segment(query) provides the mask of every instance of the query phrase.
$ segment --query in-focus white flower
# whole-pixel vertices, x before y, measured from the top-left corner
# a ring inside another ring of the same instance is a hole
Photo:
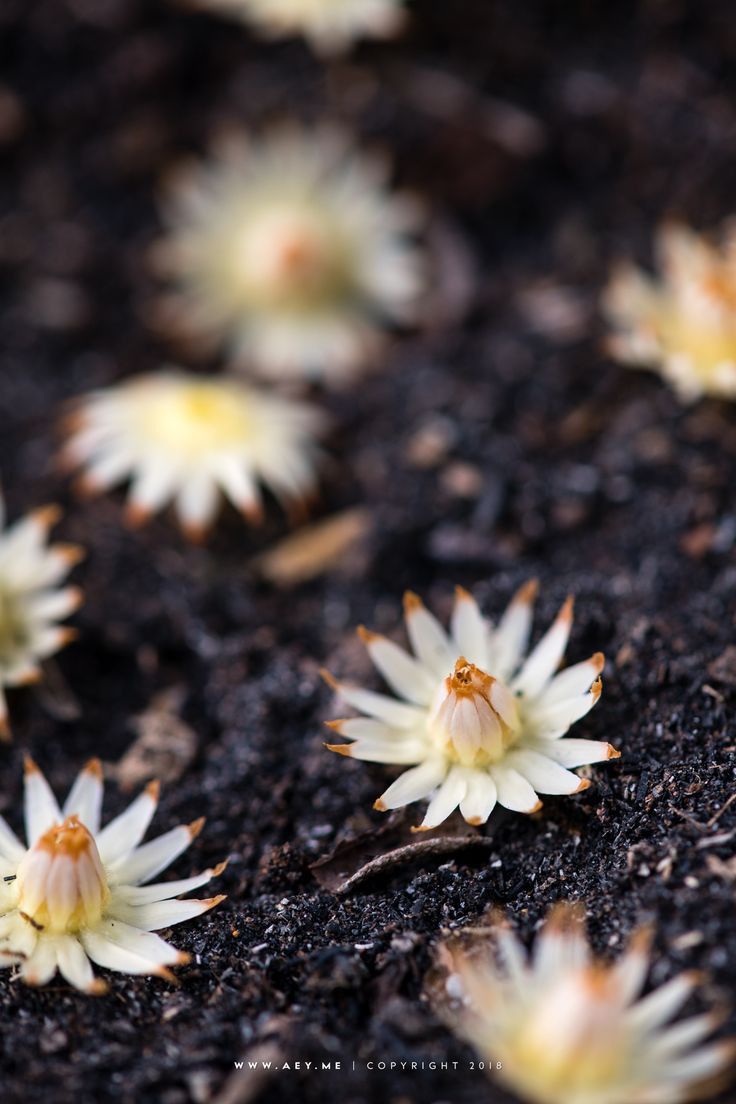
[[[57,623],[79,607],[83,593],[75,586],[58,586],[84,554],[74,545],[48,544],[49,531],[61,513],[54,505],[37,509],[5,529],[4,501],[0,493],[0,738],[9,736],[7,706],[3,689],[37,681],[41,677],[40,662],[56,652],[76,636],[75,630]]]
[[[91,961],[104,968],[127,973],[173,978],[167,967],[187,962],[189,957],[152,933],[200,915],[225,899],[218,896],[202,900],[176,899],[222,873],[225,863],[189,878],[146,885],[185,851],[201,829],[204,819],[175,828],[140,845],[157,806],[159,786],[154,782],[119,816],[100,829],[103,786],[100,762],[94,758],[81,771],[61,809],[36,763],[26,761],[24,812],[27,847],[22,844],[4,820],[0,817],[0,955],[16,958],[24,981],[34,985],[46,984],[58,970],[69,983],[89,993],[103,992],[107,985],[93,975]]]
[[[356,39],[363,37],[389,38],[401,29],[405,21],[405,0],[191,0],[196,6],[208,10],[216,10],[249,23],[267,38],[275,38],[302,34],[318,54],[329,55],[346,52]]]
[[[355,742],[343,745],[327,745],[331,750],[362,760],[411,765],[374,804],[379,810],[393,809],[432,795],[421,829],[431,829],[445,820],[457,806],[468,824],[484,824],[497,802],[509,809],[531,814],[541,807],[537,794],[574,794],[591,784],[568,769],[620,756],[610,744],[581,739],[563,739],[569,728],[595,705],[601,693],[600,673],[605,662],[601,652],[557,674],[572,624],[572,598],[566,601],[552,626],[526,657],[536,582],[522,586],[495,629],[482,616],[472,596],[458,587],[449,635],[413,593],[405,595],[405,618],[414,657],[384,637],[359,629],[373,662],[399,700],[325,677],[341,696],[367,717],[329,722],[330,726]]]
[[[345,136],[335,131],[287,129],[276,130],[253,142],[233,140],[211,162],[181,171],[163,211],[170,233],[154,251],[158,267],[178,285],[161,310],[166,324],[210,343],[225,342],[237,360],[270,377],[343,378],[378,354],[383,323],[412,321],[422,289],[423,258],[412,238],[421,220],[411,200],[389,193],[387,165],[353,150]]]
[[[615,331],[608,343],[611,354],[625,363],[656,370],[670,383],[683,401],[692,401],[707,393],[731,399],[736,398],[736,224],[728,223],[724,231],[721,244],[715,245],[685,226],[670,223],[659,230],[656,240],[656,249],[660,278],[653,278],[631,264],[620,266],[609,283],[603,299],[604,310]]]
[[[131,480],[128,511],[130,522],[139,525],[173,499],[183,529],[191,539],[201,539],[215,518],[223,492],[251,522],[257,522],[262,514],[261,482],[288,508],[298,513],[315,490],[314,463],[316,459],[315,437],[322,422],[314,409],[261,392],[230,378],[210,378],[168,370],[131,379],[82,398],[71,420],[72,431],[61,458],[70,467],[83,467],[82,488],[91,492],[103,491],[123,481]]]
[[[452,1008],[441,997],[436,1003],[452,1029],[474,1046],[500,1079],[521,1099],[532,1104],[685,1104],[711,1092],[734,1060],[734,1040],[702,1044],[720,1024],[721,1016],[712,1013],[669,1024],[700,980],[696,973],[682,974],[641,998],[650,962],[650,933],[640,930],[618,962],[608,965],[593,959],[584,931],[584,915],[573,906],[559,905],[552,912],[536,942],[531,958],[509,928],[499,925],[494,946],[480,935],[465,948],[443,947],[442,957],[450,970],[445,993],[458,999]]]

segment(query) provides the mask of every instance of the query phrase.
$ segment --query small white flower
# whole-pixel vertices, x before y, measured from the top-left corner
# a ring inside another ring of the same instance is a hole
[[[90,993],[104,992],[106,984],[93,976],[90,960],[101,967],[126,973],[173,978],[167,967],[187,962],[189,957],[152,932],[196,917],[224,900],[222,896],[201,900],[175,899],[222,873],[225,863],[189,878],[143,885],[169,866],[200,832],[204,819],[175,828],[140,846],[157,806],[159,783],[151,783],[127,810],[100,829],[103,786],[100,762],[91,760],[77,778],[61,810],[43,774],[31,760],[26,761],[24,811],[27,848],[0,817],[0,955],[19,961],[22,978],[33,986],[47,983],[58,970],[71,985]]]
[[[329,722],[332,727],[355,743],[328,746],[333,751],[367,761],[414,765],[397,779],[374,804],[379,810],[394,809],[434,794],[420,828],[431,829],[445,820],[457,806],[468,824],[484,824],[497,802],[509,809],[531,814],[542,806],[537,794],[569,794],[581,791],[590,784],[567,769],[620,756],[610,744],[580,739],[561,739],[572,725],[595,705],[601,693],[600,673],[605,659],[600,653],[557,674],[572,624],[572,598],[566,601],[552,626],[526,658],[536,582],[522,586],[495,629],[481,615],[472,596],[458,587],[449,635],[413,593],[405,596],[405,614],[408,633],[416,659],[383,636],[360,629],[371,659],[400,700],[327,679],[343,698],[367,717]]]
[[[196,6],[209,10],[217,10],[250,23],[266,37],[273,38],[302,34],[318,54],[329,55],[346,52],[355,39],[365,36],[387,39],[397,33],[405,22],[405,0],[191,0]]]
[[[191,539],[202,539],[217,513],[221,492],[253,523],[262,517],[261,482],[287,507],[299,511],[315,489],[314,462],[316,455],[314,438],[322,422],[312,408],[263,393],[230,378],[209,378],[169,370],[134,378],[82,398],[71,420],[72,432],[62,455],[67,466],[84,468],[82,487],[93,494],[130,479],[128,515],[132,524],[140,524],[174,498],[181,525]]]
[[[61,514],[55,506],[39,508],[5,529],[4,501],[0,493],[0,737],[7,738],[9,731],[4,687],[13,687],[37,681],[41,676],[39,662],[53,654],[76,636],[75,629],[61,626],[57,623],[76,610],[81,603],[82,594],[78,587],[58,587],[73,565],[82,558],[81,550],[74,545],[48,545],[49,530]]]
[[[685,226],[670,224],[661,227],[655,244],[661,277],[654,279],[631,264],[619,266],[606,290],[603,302],[604,310],[615,331],[608,343],[611,353],[622,362],[658,371],[673,387],[682,401],[689,402],[707,394],[736,399],[736,230],[733,224],[726,225],[721,245],[714,245]]]
[[[163,313],[171,326],[214,343],[226,342],[234,356],[266,376],[343,378],[379,353],[381,323],[411,321],[422,287],[422,257],[411,237],[419,227],[419,216],[412,202],[388,192],[386,164],[353,151],[345,136],[333,131],[282,129],[251,142],[233,141],[211,163],[181,171],[164,211],[170,234],[154,251],[159,268],[174,279],[178,289],[165,303]]]
[[[453,1011],[442,998],[436,1003],[452,1028],[475,1047],[496,1074],[519,1098],[534,1104],[684,1104],[712,1091],[732,1063],[735,1049],[733,1040],[700,1045],[719,1025],[721,1017],[713,1012],[668,1025],[698,983],[697,973],[682,974],[641,998],[649,967],[650,933],[640,930],[617,963],[609,965],[593,960],[585,934],[583,916],[574,906],[560,905],[550,915],[530,957],[508,927],[498,926],[495,949],[480,937],[463,950],[444,945],[443,956],[451,971],[445,993],[462,1001]]]

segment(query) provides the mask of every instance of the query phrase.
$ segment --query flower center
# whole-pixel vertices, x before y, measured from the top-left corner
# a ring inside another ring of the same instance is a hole
[[[18,910],[34,927],[55,933],[76,932],[99,921],[109,897],[109,888],[94,838],[76,816],[70,816],[61,824],[49,828],[25,855],[18,868]]]
[[[443,753],[451,760],[465,766],[483,767],[502,758],[506,750],[514,740],[519,726],[517,705],[512,693],[505,685],[461,656],[457,661],[453,673],[444,680],[439,688],[429,722],[430,734]]]
[[[600,1089],[615,1082],[616,1074],[627,1060],[626,1040],[618,1027],[622,1022],[621,1009],[607,970],[592,966],[571,975],[551,986],[532,1003],[510,1031],[514,1064],[523,1074],[530,1091],[565,1089],[569,1092]]]
[[[295,212],[275,212],[258,218],[242,237],[238,260],[240,280],[249,299],[265,306],[308,309],[318,305],[338,291],[344,282],[345,270],[342,247],[334,231],[318,219]]]
[[[227,388],[204,381],[181,383],[175,381],[169,386],[141,393],[141,418],[145,437],[159,446],[163,445],[175,454],[182,453],[189,458],[198,453],[208,454],[240,444],[254,432],[253,420],[240,397]]]
[[[22,611],[16,595],[9,592],[3,592],[0,588],[0,665],[12,659],[17,652],[25,647],[28,641],[28,628],[26,620],[22,615]]]

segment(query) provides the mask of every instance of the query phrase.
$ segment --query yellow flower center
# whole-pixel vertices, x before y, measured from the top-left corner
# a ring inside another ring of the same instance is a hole
[[[620,1026],[623,1021],[610,971],[598,966],[591,966],[562,978],[537,997],[525,1010],[518,1021],[510,1026],[506,1043],[508,1047],[507,1073],[512,1074],[533,1098],[542,1101],[587,1099],[586,1092],[592,1093],[616,1083],[627,1062],[627,1040]]]
[[[140,423],[143,435],[150,442],[159,447],[164,446],[172,455],[183,454],[190,458],[199,453],[206,455],[235,447],[257,432],[257,426],[250,411],[239,394],[221,384],[206,381],[184,382],[173,380],[161,386],[144,386],[140,392]]]
[[[69,816],[62,824],[51,827],[39,838],[20,863],[17,878],[19,911],[34,928],[54,933],[76,932],[83,928],[95,925],[100,919],[110,895],[107,881],[96,844],[92,835],[76,816]]]
[[[444,680],[439,689],[429,723],[430,734],[437,745],[450,760],[464,766],[483,767],[502,758],[510,744],[515,740],[519,725],[517,705],[512,693],[505,685],[461,656],[457,661],[453,673]]]
[[[23,617],[17,595],[0,589],[0,663],[11,658],[21,649],[27,645],[29,637],[27,619]]]

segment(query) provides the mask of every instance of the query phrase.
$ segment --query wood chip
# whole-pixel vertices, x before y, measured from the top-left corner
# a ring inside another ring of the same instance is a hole
[[[109,773],[115,777],[123,790],[134,789],[154,777],[167,784],[179,779],[195,757],[198,745],[197,736],[193,729],[181,720],[179,714],[186,692],[182,685],[167,689],[154,698],[147,709],[133,720],[132,726],[137,733],[137,738],[117,764],[108,765]]]
[[[254,565],[261,575],[277,586],[288,587],[313,579],[335,567],[346,566],[347,556],[368,534],[371,524],[370,514],[363,508],[353,508],[299,530],[278,543],[255,560]],[[351,558],[350,567],[354,567],[356,561]]]

